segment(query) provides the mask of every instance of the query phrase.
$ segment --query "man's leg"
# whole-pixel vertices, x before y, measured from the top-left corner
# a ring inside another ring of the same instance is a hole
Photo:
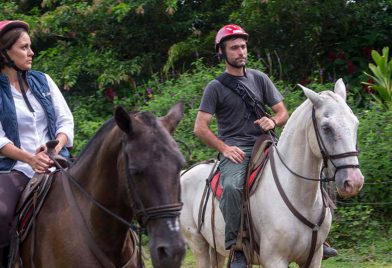
[[[239,164],[234,163],[228,159],[222,156],[220,158],[220,163],[219,168],[221,172],[221,182],[223,189],[222,197],[220,202],[220,206],[225,222],[225,245],[226,249],[230,249],[236,242],[238,233],[240,228],[241,216],[243,186],[248,164],[250,159],[252,148],[248,147],[246,148],[240,148],[247,154],[243,162]],[[243,252],[234,252],[234,262],[238,262],[238,265],[234,263],[231,267],[246,267],[246,261]]]

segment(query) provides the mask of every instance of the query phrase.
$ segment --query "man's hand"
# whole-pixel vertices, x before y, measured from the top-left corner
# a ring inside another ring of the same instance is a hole
[[[274,120],[271,118],[266,117],[262,117],[262,118],[255,121],[254,122],[255,124],[259,126],[265,131],[267,131],[275,128],[276,124]]]
[[[226,150],[221,153],[227,158],[233,162],[238,164],[242,162],[244,159],[246,154],[238,147],[234,146],[228,146]]]

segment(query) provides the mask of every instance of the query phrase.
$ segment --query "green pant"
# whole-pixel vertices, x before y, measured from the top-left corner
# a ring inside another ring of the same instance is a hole
[[[221,173],[221,177],[220,182],[223,188],[223,194],[220,202],[220,206],[225,222],[225,245],[226,249],[230,249],[231,246],[235,244],[240,227],[241,221],[241,212],[243,187],[247,169],[253,147],[240,147],[247,155],[242,163],[236,164],[222,155],[219,156],[220,163],[219,165],[219,169]]]

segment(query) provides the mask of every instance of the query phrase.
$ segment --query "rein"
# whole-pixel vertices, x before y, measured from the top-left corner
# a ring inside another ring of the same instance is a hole
[[[53,155],[49,154],[50,158],[58,169],[70,179],[68,180],[63,179],[63,183],[68,201],[72,203],[72,207],[77,208],[78,216],[77,218],[78,224],[84,231],[83,233],[90,247],[96,256],[105,267],[112,267],[113,265],[108,262],[107,258],[102,251],[98,247],[93,239],[87,228],[86,223],[83,217],[73,194],[69,186],[69,181],[71,181],[76,188],[91,202],[96,206],[124,225],[129,229],[133,229],[134,226],[129,222],[98,202],[92,195],[85,190],[71,174],[60,165]],[[125,170],[127,181],[129,185],[129,189],[132,195],[133,202],[131,207],[135,210],[136,217],[140,219],[141,225],[144,226],[151,220],[166,218],[174,218],[179,216],[182,208],[182,203],[169,204],[145,208],[138,193],[135,188],[135,181],[128,168],[129,159],[125,149],[125,140],[124,138],[122,145],[125,162]],[[140,267],[144,267],[142,259],[141,245],[141,241],[138,241],[139,245],[139,251],[138,258]],[[126,267],[134,257],[133,253],[130,259],[123,267]]]
[[[311,247],[304,267],[309,267],[315,252],[317,241],[317,234],[325,218],[326,210],[325,196],[322,187],[323,182],[335,181],[335,177],[338,170],[349,168],[359,168],[359,165],[354,164],[337,166],[332,160],[354,156],[358,156],[358,150],[355,151],[332,155],[329,154],[324,143],[319,130],[318,127],[315,115],[315,109],[313,105],[312,112],[312,120],[319,148],[323,159],[323,166],[321,169],[320,174],[318,179],[310,178],[299,174],[290,169],[283,160],[275,143],[273,143],[273,148],[276,152],[281,162],[289,172],[302,179],[313,181],[320,181],[320,189],[322,194],[323,204],[322,210],[317,223],[312,223],[295,208],[288,198],[281,184],[280,184],[276,169],[273,151],[270,155],[271,165],[271,169],[275,183],[282,198],[286,205],[293,214],[296,217],[304,224],[309,227],[312,231]],[[328,164],[329,160],[336,169],[332,178],[324,177],[323,174],[324,169],[328,167]],[[272,140],[273,138],[269,130],[268,132]]]

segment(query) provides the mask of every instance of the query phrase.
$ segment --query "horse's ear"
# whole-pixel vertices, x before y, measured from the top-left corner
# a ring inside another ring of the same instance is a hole
[[[132,130],[132,121],[128,113],[120,106],[116,108],[114,117],[117,124],[121,130],[128,134],[131,134]]]
[[[305,95],[313,104],[313,105],[317,107],[321,102],[321,96],[312,90],[305,87],[299,84],[296,84],[301,87]]]
[[[337,80],[335,84],[334,91],[336,94],[342,97],[345,102],[346,100],[346,87],[344,83],[342,78],[341,78]]]
[[[171,133],[173,133],[181,119],[183,118],[184,114],[184,106],[182,102],[180,102],[171,107],[171,108],[167,114],[163,117],[160,117],[160,120],[164,127]]]

